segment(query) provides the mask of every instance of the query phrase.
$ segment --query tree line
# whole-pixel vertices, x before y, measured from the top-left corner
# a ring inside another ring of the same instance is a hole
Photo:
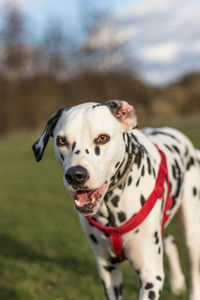
[[[179,114],[184,115],[196,113],[197,107],[200,109],[198,84],[200,80],[198,73],[193,81],[188,79],[187,88],[182,83],[160,90],[153,88],[138,78],[137,74],[120,64],[115,68],[105,71],[99,71],[98,65],[102,63],[105,50],[92,52],[82,45],[81,47],[68,37],[62,26],[61,22],[55,19],[49,25],[39,42],[30,38],[31,34],[26,21],[26,17],[17,7],[8,7],[3,13],[0,34],[0,105],[1,109],[0,128],[0,134],[6,134],[15,131],[26,129],[34,130],[42,126],[49,116],[61,107],[67,107],[87,101],[93,101],[102,102],[109,99],[124,99],[135,105],[141,120],[160,118],[171,118]],[[108,58],[116,53],[106,53]],[[87,26],[87,31],[91,31],[91,26]],[[119,45],[114,51],[120,51]]]

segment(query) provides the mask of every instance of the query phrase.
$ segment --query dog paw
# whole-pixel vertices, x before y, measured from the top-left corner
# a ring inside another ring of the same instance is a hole
[[[171,291],[176,295],[178,295],[185,291],[186,291],[186,285],[184,276],[182,276],[177,280],[178,279],[171,281],[170,280]]]

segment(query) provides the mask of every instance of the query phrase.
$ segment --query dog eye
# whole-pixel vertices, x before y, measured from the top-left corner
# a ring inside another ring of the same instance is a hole
[[[101,136],[100,134],[96,140],[95,138],[95,143],[98,144],[103,144],[107,143],[110,139],[110,136],[106,134],[101,134]]]
[[[69,146],[69,144],[66,138],[64,137],[57,137],[57,138],[56,142],[57,146]]]

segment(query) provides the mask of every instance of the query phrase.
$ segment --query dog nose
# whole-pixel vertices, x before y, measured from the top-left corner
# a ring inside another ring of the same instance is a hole
[[[84,167],[77,165],[79,166],[72,167],[68,169],[65,175],[65,177],[67,181],[70,185],[75,185],[79,186],[84,184],[88,179],[89,177],[87,169],[84,168]]]

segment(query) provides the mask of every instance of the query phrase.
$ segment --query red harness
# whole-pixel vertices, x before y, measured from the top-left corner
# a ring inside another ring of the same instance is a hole
[[[168,219],[167,212],[171,207],[173,202],[172,198],[169,197],[170,191],[170,183],[168,177],[167,167],[165,154],[157,147],[159,151],[161,156],[161,160],[155,186],[153,191],[142,207],[139,212],[122,225],[118,227],[108,226],[104,226],[98,223],[90,217],[86,217],[91,224],[108,235],[109,235],[111,244],[112,245],[112,249],[117,256],[123,258],[124,260],[125,256],[122,245],[122,235],[134,229],[142,223],[152,210],[158,199],[160,199],[163,197],[165,189],[164,188],[165,179],[167,178],[167,183],[168,189],[167,194],[167,198],[162,221],[162,233],[164,232],[164,228],[165,224]]]

